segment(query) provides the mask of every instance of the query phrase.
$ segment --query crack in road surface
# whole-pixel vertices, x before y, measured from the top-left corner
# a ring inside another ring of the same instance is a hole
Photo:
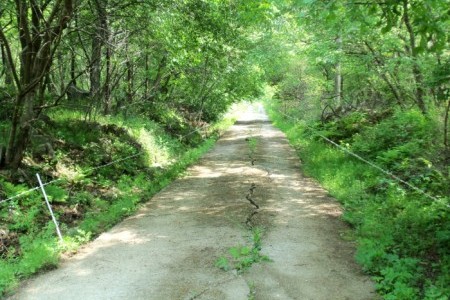
[[[252,198],[255,188],[256,190],[256,185],[253,183],[252,183],[248,193],[246,196],[246,199],[257,209],[261,208],[259,206]]]
[[[250,229],[251,229],[256,226],[254,225],[252,221],[254,216],[258,213],[258,211],[260,208],[253,198],[253,195],[256,188],[256,184],[252,183],[245,198],[253,206],[253,210],[247,217],[245,223],[248,227]]]
[[[353,261],[354,250],[352,245],[339,237],[349,228],[340,220],[341,208],[320,186],[300,173],[301,166],[295,152],[289,145],[283,133],[271,125],[262,109],[252,106],[199,162],[188,170],[188,175],[175,181],[154,197],[137,213],[103,234],[82,249],[73,257],[63,262],[59,268],[36,277],[22,285],[11,299],[97,299],[205,299],[246,299],[250,296],[257,300],[290,299],[313,300],[332,299],[376,299],[373,284]],[[249,225],[264,227],[263,251],[273,262],[256,264],[241,274],[216,268],[215,261],[232,246],[246,244]],[[252,154],[255,164],[251,165],[248,160],[249,143],[245,140],[249,132],[258,139]]]

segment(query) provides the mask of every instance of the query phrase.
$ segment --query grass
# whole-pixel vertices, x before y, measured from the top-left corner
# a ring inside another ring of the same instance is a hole
[[[246,139],[248,144],[249,150],[249,155],[251,158],[253,157],[257,147],[258,142],[257,138],[252,136]]]
[[[247,299],[250,300],[255,300],[256,294],[256,287],[254,283],[252,282],[247,282],[247,284],[249,288],[249,292],[247,296]]]

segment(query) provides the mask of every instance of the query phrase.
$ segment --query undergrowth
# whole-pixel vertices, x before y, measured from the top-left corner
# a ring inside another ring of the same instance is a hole
[[[449,191],[450,181],[446,172],[446,167],[440,159],[436,138],[438,131],[437,125],[414,110],[397,111],[380,120],[374,121],[359,112],[345,117],[340,121],[324,124],[304,121],[296,122],[281,115],[275,103],[271,103],[269,108],[270,114],[276,125],[285,132],[292,145],[296,148],[303,163],[304,172],[320,181],[330,194],[339,200],[345,209],[343,218],[355,228],[358,247],[356,259],[368,273],[372,274],[379,292],[386,299],[449,299],[450,291],[450,219]],[[343,147],[358,154],[416,186],[435,199],[430,199],[422,194],[412,190],[377,170],[323,141],[317,134],[324,135],[338,143]]]
[[[55,228],[39,191],[32,192],[0,205],[0,296],[13,289],[21,279],[26,278],[40,271],[56,267],[61,253],[69,255],[75,252],[80,245],[87,242],[131,214],[145,201],[183,173],[186,168],[212,147],[219,133],[233,123],[232,118],[227,118],[203,131],[204,136],[194,143],[189,137],[183,138],[173,135],[154,122],[141,118],[126,119],[120,118],[98,119],[94,122],[83,120],[81,113],[60,110],[48,116],[51,118],[37,128],[36,139],[41,139],[40,143],[48,143],[54,146],[51,153],[39,151],[39,144],[28,152],[24,165],[18,175],[0,173],[0,194],[2,199],[14,196],[36,185],[35,173],[40,173],[43,181],[60,180],[45,187],[64,236],[64,242],[60,244],[55,234]]]

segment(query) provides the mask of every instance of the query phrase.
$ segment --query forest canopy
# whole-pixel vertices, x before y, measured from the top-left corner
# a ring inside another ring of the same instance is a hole
[[[151,1],[105,1],[91,0],[37,1],[6,1],[0,5],[1,78],[1,117],[9,126],[2,130],[1,166],[13,169],[19,167],[33,134],[34,123],[49,111],[56,108],[66,108],[84,111],[89,118],[96,115],[139,114],[163,122],[174,112],[184,118],[207,122],[216,120],[234,102],[256,96],[261,86],[261,69],[248,57],[258,39],[254,34],[255,27],[263,25],[270,11],[257,1]]]

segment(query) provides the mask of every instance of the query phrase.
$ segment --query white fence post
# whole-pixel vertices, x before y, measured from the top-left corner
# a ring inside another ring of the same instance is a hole
[[[45,199],[46,203],[51,215],[53,221],[56,227],[57,234],[61,242],[63,242],[63,238],[59,228],[59,226],[56,219],[50,204],[46,193],[40,177],[38,173],[36,173],[36,176],[38,180],[40,187]]]

